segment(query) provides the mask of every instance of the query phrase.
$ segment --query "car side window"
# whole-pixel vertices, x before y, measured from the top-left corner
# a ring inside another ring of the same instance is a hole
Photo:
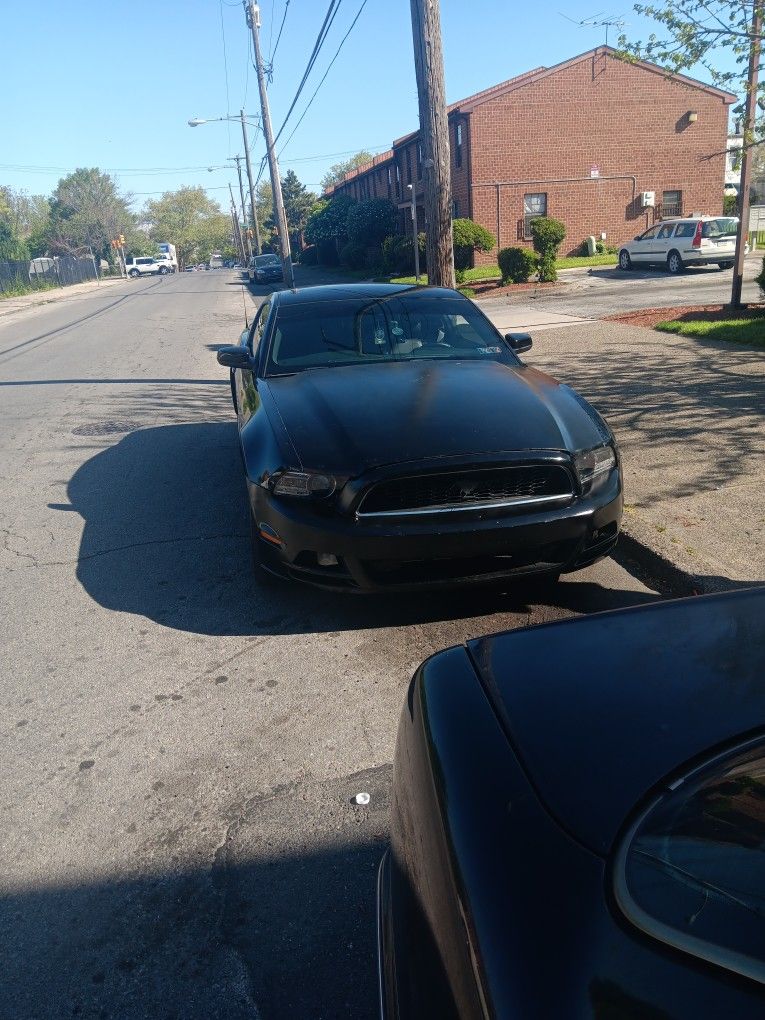
[[[685,238],[694,236],[696,231],[696,223],[683,223],[678,225],[675,236],[678,238],[682,237]]]
[[[645,933],[692,954],[765,983],[765,779],[765,751],[761,741],[753,748],[728,755],[668,786],[630,829],[618,852],[614,876],[617,899],[624,914]]]
[[[671,237],[675,225],[669,224],[663,224],[659,230],[657,237],[657,239],[665,239]]]
[[[251,330],[248,342],[248,346],[253,357],[256,356],[264,331],[266,322],[270,311],[270,302],[264,302],[259,311],[256,319]]]
[[[640,236],[639,240],[649,240],[655,238],[658,232],[659,227],[652,227]]]

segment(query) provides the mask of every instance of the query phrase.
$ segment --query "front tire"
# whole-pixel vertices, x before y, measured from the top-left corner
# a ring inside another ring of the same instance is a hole
[[[676,275],[682,272],[684,267],[682,259],[680,255],[677,251],[671,251],[668,256],[667,261],[667,269],[670,274]]]
[[[128,276],[132,278],[136,278],[140,276],[140,272],[136,269],[132,269],[128,271]]]
[[[734,263],[730,261],[720,262],[719,261],[718,266],[720,270],[732,270],[734,266]]]
[[[627,271],[631,270],[632,266],[630,255],[626,250],[622,250],[619,254],[618,264],[620,269],[623,271]]]
[[[160,267],[159,271],[159,275],[163,275],[162,276],[166,275],[170,271],[165,267]]]

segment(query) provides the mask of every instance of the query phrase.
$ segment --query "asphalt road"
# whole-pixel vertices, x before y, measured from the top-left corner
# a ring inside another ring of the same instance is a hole
[[[690,268],[675,277],[663,269],[637,269],[626,273],[615,267],[593,267],[586,272],[561,273],[561,289],[539,288],[533,291],[525,290],[509,297],[482,300],[481,304],[493,306],[516,302],[532,302],[540,307],[568,315],[595,318],[643,308],[726,303],[730,301],[732,273],[713,266]],[[754,279],[762,266],[762,252],[757,258],[754,254],[747,259],[744,276],[743,301],[753,303],[760,300],[760,290]]]
[[[302,1018],[375,1016],[374,873],[386,837],[388,792],[396,726],[409,677],[420,660],[437,649],[495,630],[652,600],[656,595],[610,559],[564,582],[551,602],[537,603],[523,586],[502,595],[477,593],[423,598],[351,599],[294,588],[261,590],[250,574],[243,486],[226,374],[214,361],[217,345],[235,340],[243,324],[243,294],[232,273],[217,271],[121,284],[0,319],[0,385],[2,626],[0,630],[2,817],[0,1018]],[[360,788],[372,793],[368,809],[350,805]]]

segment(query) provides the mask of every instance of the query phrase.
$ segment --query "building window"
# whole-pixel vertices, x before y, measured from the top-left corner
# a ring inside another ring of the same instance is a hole
[[[661,216],[664,218],[682,216],[682,191],[678,190],[671,190],[662,192],[662,199]]]
[[[547,216],[547,193],[533,193],[524,195],[524,228],[523,233],[524,239],[531,239],[531,224],[534,219]]]
[[[418,142],[417,149],[417,179],[422,180],[423,166],[422,145]]]
[[[407,183],[411,183],[412,181],[411,151],[408,148],[406,151],[406,171]]]
[[[455,219],[459,218],[459,204],[458,200],[452,200],[452,218]]]
[[[457,122],[455,136],[456,141],[455,150],[455,164],[457,168],[461,168],[462,164],[462,124]]]

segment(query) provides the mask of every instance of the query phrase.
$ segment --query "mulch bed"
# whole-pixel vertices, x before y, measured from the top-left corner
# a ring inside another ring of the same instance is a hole
[[[765,307],[749,306],[734,310],[730,306],[719,304],[697,306],[684,306],[642,309],[604,317],[605,321],[612,321],[651,328],[660,322],[677,320],[688,321],[723,321],[733,319],[750,319],[765,318]]]
[[[499,297],[561,288],[567,285],[561,281],[546,283],[533,282],[518,284],[513,284],[502,287],[499,281],[492,280],[483,282],[467,282],[461,286],[472,289],[477,297]]]

